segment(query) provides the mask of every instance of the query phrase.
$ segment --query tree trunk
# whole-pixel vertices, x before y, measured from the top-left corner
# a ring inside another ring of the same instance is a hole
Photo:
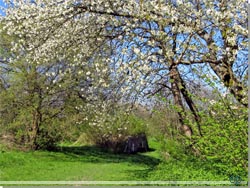
[[[42,90],[38,82],[38,75],[36,71],[37,70],[34,70],[34,74],[33,78],[34,80],[31,86],[30,87],[32,88],[32,92],[31,95],[33,99],[35,94],[39,95],[38,96],[38,98],[35,102],[37,103],[37,107],[35,108],[33,112],[32,129],[31,144],[31,148],[32,150],[36,150],[39,148],[39,144],[37,141],[37,139],[40,133],[40,127],[42,120],[42,115],[41,110],[43,97],[42,96]]]
[[[175,72],[177,72],[176,79],[178,80],[179,86],[181,92],[193,115],[197,124],[198,128],[199,135],[202,136],[200,121],[201,123],[201,119],[198,113],[198,111],[192,99],[189,94],[188,89],[187,91],[186,85],[179,72],[177,67],[176,66],[177,71]]]
[[[237,79],[233,72],[232,67],[234,63],[235,57],[234,60],[229,60],[228,56],[224,56],[222,60],[218,61],[218,60],[216,56],[216,52],[213,47],[213,41],[214,43],[216,42],[212,40],[212,35],[208,38],[205,37],[206,32],[203,32],[202,38],[203,37],[206,41],[209,49],[210,59],[211,59],[218,62],[218,64],[209,63],[210,66],[215,73],[224,84],[230,91],[234,96],[237,101],[246,107],[248,106],[247,93],[248,92],[244,92],[244,86],[241,82],[241,81]],[[226,46],[231,46],[226,42],[224,46],[226,49]],[[236,46],[230,47],[236,49],[238,48],[237,44]],[[226,32],[227,27],[225,27],[223,32]],[[225,42],[226,40],[225,36],[222,36],[224,40]]]
[[[31,139],[30,138],[31,142],[31,146],[30,146],[32,150],[34,150],[38,149],[37,138],[39,131],[39,127],[40,123],[39,118],[40,120],[39,115],[39,114],[36,110],[33,114],[32,126],[32,130]]]
[[[193,133],[192,128],[184,124],[185,117],[186,115],[184,107],[181,96],[180,85],[180,80],[178,76],[179,75],[177,67],[177,65],[175,65],[170,68],[170,71],[171,87],[174,98],[174,102],[177,108],[178,108],[177,111],[179,117],[179,121],[181,125],[181,130],[186,136],[191,137]]]
[[[216,74],[221,80],[228,89],[229,87],[230,92],[233,94],[237,101],[246,107],[248,106],[247,96],[244,92],[244,87],[242,83],[236,78],[234,74],[231,66],[226,64],[223,62],[224,63],[219,65],[211,64],[210,65],[210,66]]]

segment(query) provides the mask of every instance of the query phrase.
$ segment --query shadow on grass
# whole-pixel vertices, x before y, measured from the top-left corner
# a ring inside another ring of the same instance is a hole
[[[99,147],[93,146],[82,146],[74,147],[70,146],[72,147],[63,147],[57,148],[60,150],[56,151],[62,153],[69,159],[72,159],[84,162],[97,163],[125,163],[128,165],[141,165],[145,168],[144,169],[138,170],[127,170],[127,173],[130,174],[131,178],[135,180],[146,180],[148,176],[149,172],[151,172],[161,161],[161,160],[155,157],[144,155],[143,153],[133,154],[115,154],[110,151],[107,150]],[[154,149],[150,149],[149,153],[150,152],[154,151]]]
[[[58,147],[56,151],[64,154],[68,157],[64,157],[64,159],[60,158],[60,160],[73,161],[77,161],[99,163],[130,163],[134,164],[145,165],[149,167],[150,168],[152,168],[156,166],[160,163],[160,159],[153,157],[144,155],[140,153],[136,154],[115,154],[110,151],[107,150],[99,147],[93,146],[65,146],[61,147]],[[154,151],[152,148],[150,151]]]

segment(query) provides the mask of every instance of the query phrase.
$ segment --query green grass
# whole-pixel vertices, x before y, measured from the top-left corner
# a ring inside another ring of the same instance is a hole
[[[150,146],[156,150],[145,153],[133,155],[117,154],[112,153],[93,146],[62,146],[56,151],[51,152],[47,151],[22,152],[18,151],[9,151],[1,152],[0,148],[0,180],[3,181],[52,181],[99,181],[104,180],[108,181],[145,180],[184,180],[188,181],[195,180],[208,180],[212,181],[217,180],[228,180],[227,176],[218,173],[214,170],[209,168],[209,164],[195,158],[187,157],[180,159],[170,159],[166,161],[162,160],[159,153],[160,145],[156,140],[150,139]]]
[[[14,181],[28,180],[39,181],[47,181],[52,180],[56,181],[63,180],[67,181],[68,180],[82,181],[86,180],[90,181],[95,180],[143,180],[146,174],[155,168],[160,163],[160,159],[155,157],[149,156],[152,154],[157,156],[156,151],[149,152],[145,154],[128,155],[122,154],[114,154],[93,146],[76,146],[72,147],[69,146],[65,147],[61,147],[57,152],[39,151],[30,152],[10,151],[5,151],[0,154],[0,167],[1,173],[0,180],[5,181],[11,180]]]

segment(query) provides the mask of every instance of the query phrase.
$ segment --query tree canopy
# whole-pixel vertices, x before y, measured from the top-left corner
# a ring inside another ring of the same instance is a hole
[[[171,95],[178,112],[181,124],[185,125],[186,113],[186,106],[190,109],[196,121],[200,135],[202,134],[200,128],[200,119],[198,109],[191,92],[191,85],[196,86],[209,79],[221,84],[221,89],[226,88],[240,104],[247,107],[246,77],[247,73],[247,2],[243,0],[215,0],[211,1],[195,0],[143,0],[137,1],[125,0],[99,0],[85,1],[67,0],[53,1],[49,0],[23,1],[6,1],[7,7],[4,11],[6,15],[0,19],[3,26],[2,31],[16,39],[11,44],[11,55],[0,61],[7,65],[22,58],[28,64],[41,67],[50,65],[58,61],[67,63],[66,71],[58,71],[58,78],[62,78],[67,73],[83,75],[81,79],[89,80],[92,84],[91,92],[83,97],[90,98],[96,96],[94,91],[102,87],[106,91],[120,94],[122,99],[128,95],[134,99],[142,99],[142,97],[154,95],[163,91]],[[86,86],[79,84],[79,90],[86,91]],[[77,69],[77,74],[74,67],[80,67],[84,70]],[[99,57],[99,62],[95,61],[96,57]],[[50,74],[55,74],[52,70]],[[59,84],[58,80],[54,81]]]

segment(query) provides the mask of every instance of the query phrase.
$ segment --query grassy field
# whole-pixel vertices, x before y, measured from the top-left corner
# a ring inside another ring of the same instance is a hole
[[[93,146],[63,146],[52,152],[44,151],[25,152],[15,151],[5,151],[0,154],[0,167],[1,173],[0,180],[16,180],[14,181],[23,180],[45,181],[48,180],[73,180],[78,181],[91,180],[142,180],[146,178],[147,174],[151,171],[161,162],[156,150],[148,153],[132,155],[118,154],[114,154],[112,153]]]
[[[143,179],[145,174],[154,168],[160,161],[159,159],[145,155],[117,155],[100,150],[99,148],[87,146],[83,146],[81,147],[61,147],[62,151],[52,152],[40,151],[23,153],[25,152],[8,152],[2,153],[0,157],[1,175],[1,180],[73,180],[133,180],[139,180]]]
[[[22,152],[18,151],[2,151],[0,154],[0,180],[5,181],[13,180],[14,181],[51,181],[49,180],[57,181],[61,180],[68,181],[83,181],[118,180],[122,181],[131,180],[184,180],[188,181],[193,180],[228,180],[228,177],[218,173],[212,169],[209,169],[209,164],[205,164],[193,158],[183,158],[182,160],[172,159],[165,161],[162,160],[159,152],[159,147],[158,143],[151,139],[149,144],[153,151],[134,155],[114,154],[93,146],[62,146],[56,151],[51,152],[47,151]]]

